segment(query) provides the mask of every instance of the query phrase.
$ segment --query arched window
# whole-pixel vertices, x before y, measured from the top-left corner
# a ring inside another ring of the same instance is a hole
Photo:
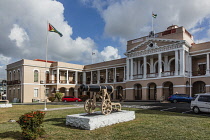
[[[20,80],[20,70],[18,70],[17,73],[17,80]]]
[[[10,70],[9,75],[9,80],[12,81],[12,72]]]
[[[16,73],[17,72],[13,71],[13,80],[16,80]]]
[[[49,83],[49,71],[46,71],[46,83]]]
[[[38,82],[38,70],[35,70],[34,73],[34,82]]]

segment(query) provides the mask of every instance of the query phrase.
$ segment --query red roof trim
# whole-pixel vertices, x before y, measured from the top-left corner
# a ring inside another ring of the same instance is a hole
[[[34,59],[34,61],[37,61],[46,62],[46,60],[38,59]],[[47,60],[48,63],[53,63],[57,61],[51,61]]]

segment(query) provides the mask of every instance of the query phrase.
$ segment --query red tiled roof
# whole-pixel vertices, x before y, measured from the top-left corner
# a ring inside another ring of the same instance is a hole
[[[46,62],[46,60],[38,59],[34,59],[34,61],[37,61]],[[47,60],[48,63],[53,63],[57,61],[51,61]]]

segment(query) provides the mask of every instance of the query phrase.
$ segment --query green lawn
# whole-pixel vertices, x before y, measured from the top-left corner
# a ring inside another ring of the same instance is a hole
[[[82,108],[77,109],[71,109],[65,110],[51,111],[47,112],[45,118],[44,127],[47,133],[44,139],[49,139],[66,140],[64,139],[73,140],[88,140],[97,139],[130,140],[134,139],[143,140],[199,140],[210,140],[210,135],[209,131],[210,129],[210,118],[193,115],[165,112],[150,110],[134,109],[126,108],[129,110],[134,110],[136,113],[136,119],[129,122],[121,123],[106,127],[90,131],[88,130],[82,130],[70,127],[65,125],[66,115],[75,114],[84,112]],[[42,109],[44,107],[40,105],[17,105],[10,108],[6,108],[0,109],[0,139],[20,139],[21,133],[20,126],[16,123],[7,122],[9,119],[13,119],[18,120],[19,116],[27,112],[38,109]],[[50,108],[67,107],[67,105],[49,105],[46,107]]]

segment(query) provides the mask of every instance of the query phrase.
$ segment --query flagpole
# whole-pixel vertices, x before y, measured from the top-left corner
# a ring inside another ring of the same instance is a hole
[[[46,84],[47,80],[46,82],[47,78],[46,77],[47,67],[47,63],[48,49],[48,27],[49,23],[47,20],[47,29],[46,42],[46,55],[45,68],[45,96],[44,94],[45,105],[44,110],[47,110],[46,103],[46,97],[47,91]]]
[[[153,11],[152,13],[152,32],[154,32],[153,23],[153,17],[154,19],[153,15]]]
[[[92,57],[92,65],[93,63],[93,55],[95,55],[92,49],[92,55],[91,53]]]
[[[92,65],[93,63],[93,51],[91,54],[92,60]]]

